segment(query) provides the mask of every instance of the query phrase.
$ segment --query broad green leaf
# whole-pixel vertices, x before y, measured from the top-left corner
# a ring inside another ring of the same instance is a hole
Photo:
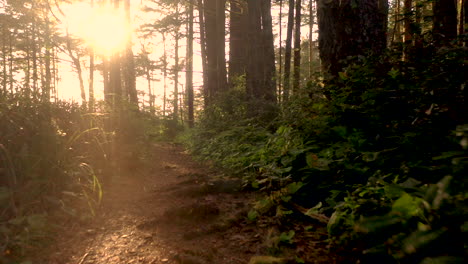
[[[256,220],[258,216],[258,212],[254,210],[250,210],[252,211],[249,211],[247,216],[248,220],[252,222]]]
[[[279,239],[280,242],[285,243],[291,244],[292,242],[293,237],[295,236],[295,232],[294,230],[290,230],[288,233],[284,232],[280,234]]]
[[[295,193],[305,185],[301,182],[293,182],[288,185],[287,186],[288,194],[293,194]]]
[[[408,193],[404,193],[401,197],[394,202],[392,208],[392,212],[393,212],[397,213],[406,217],[409,217],[416,216],[422,213],[421,204],[423,200],[423,199],[409,195]]]
[[[395,199],[396,198],[401,197],[404,192],[403,188],[395,184],[390,184],[384,186],[385,195],[391,199]]]

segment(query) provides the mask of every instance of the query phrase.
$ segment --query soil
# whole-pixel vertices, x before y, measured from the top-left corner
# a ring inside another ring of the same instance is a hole
[[[269,245],[265,243],[271,235],[272,229],[265,224],[247,222],[247,214],[256,198],[255,194],[242,191],[240,181],[226,178],[221,174],[197,163],[180,147],[167,143],[158,143],[154,148],[151,159],[144,170],[134,166],[119,177],[114,177],[110,188],[105,195],[98,215],[90,221],[65,224],[67,228],[62,230],[51,244],[37,256],[32,263],[67,264],[127,264],[134,263],[157,264],[204,264],[208,263],[235,264],[248,263],[253,256],[268,254]],[[315,248],[313,256],[322,255],[318,260],[309,263],[333,263],[320,248]]]

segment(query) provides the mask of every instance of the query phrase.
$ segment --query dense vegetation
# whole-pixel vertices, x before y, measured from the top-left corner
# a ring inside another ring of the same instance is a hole
[[[253,118],[248,110],[251,106],[246,103],[242,89],[234,90],[222,97],[216,106],[206,110],[198,126],[188,140],[190,148],[195,155],[229,169],[244,180],[247,186],[265,193],[265,199],[258,202],[248,217],[271,217],[281,219],[283,232],[297,231],[292,223],[299,222],[305,227],[313,223],[323,223],[327,225],[329,240],[333,252],[339,252],[347,261],[365,263],[463,263],[466,256],[466,185],[468,137],[464,91],[467,49],[455,47],[437,51],[431,51],[428,46],[426,52],[432,52],[428,59],[417,64],[398,61],[392,54],[377,58],[373,57],[348,66],[338,77],[324,84],[313,80],[281,109],[274,108]]]

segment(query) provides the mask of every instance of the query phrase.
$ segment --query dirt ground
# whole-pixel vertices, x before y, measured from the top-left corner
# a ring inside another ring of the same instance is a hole
[[[196,163],[179,147],[166,143],[155,145],[150,168],[142,171],[137,168],[131,168],[129,172],[113,179],[112,187],[105,195],[99,215],[89,222],[72,225],[58,235],[58,239],[35,259],[32,263],[65,264],[126,264],[135,263],[158,264],[202,264],[209,263],[232,264],[245,264],[253,256],[266,254],[267,248],[264,241],[272,230],[265,226],[249,223],[245,218],[255,199],[254,194],[240,191],[240,181],[229,179],[219,180],[221,175]]]

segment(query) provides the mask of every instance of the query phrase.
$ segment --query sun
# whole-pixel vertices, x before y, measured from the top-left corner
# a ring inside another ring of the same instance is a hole
[[[126,19],[124,10],[121,8],[117,9],[107,5],[94,8],[86,4],[80,3],[70,4],[63,8],[63,11],[66,17],[66,26],[71,34],[83,39],[91,46],[94,48],[96,53],[107,56],[124,49],[128,39],[131,34],[131,28]]]

